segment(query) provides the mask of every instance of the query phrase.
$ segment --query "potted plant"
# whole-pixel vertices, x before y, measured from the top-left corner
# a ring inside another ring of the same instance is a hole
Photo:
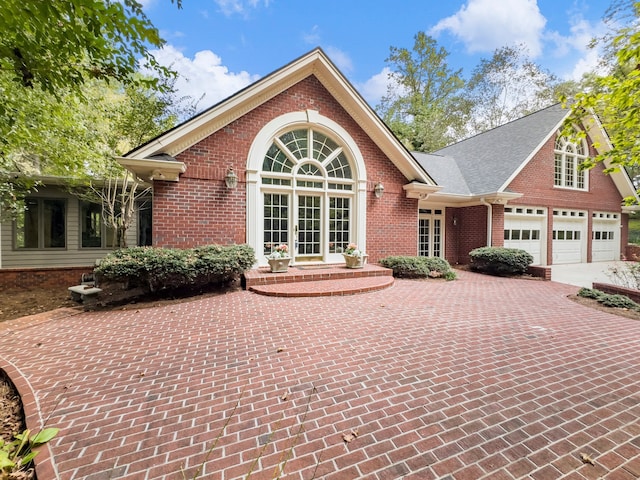
[[[349,243],[343,253],[345,260],[347,268],[363,268],[366,263],[368,256],[367,254],[358,248],[358,246],[354,243]]]
[[[276,246],[269,256],[267,258],[268,262],[273,273],[278,273],[287,272],[289,264],[291,258],[289,255],[288,248],[287,244],[281,244]]]

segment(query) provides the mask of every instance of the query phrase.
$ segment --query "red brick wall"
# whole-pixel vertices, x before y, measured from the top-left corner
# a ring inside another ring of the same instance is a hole
[[[282,114],[311,109],[335,121],[348,131],[358,146],[365,160],[369,179],[367,189],[371,192],[375,183],[382,182],[385,188],[384,196],[377,200],[372,193],[367,194],[367,252],[372,263],[389,254],[417,254],[417,201],[406,199],[401,186],[408,182],[403,176],[315,77],[310,76],[177,156],[178,160],[186,163],[187,169],[178,183],[154,182],[154,208],[153,231],[154,245],[185,248],[210,243],[226,244],[246,242],[246,195],[245,172],[250,147],[255,137],[265,124]],[[240,180],[237,189],[229,191],[223,183],[228,167],[233,167]]]
[[[511,201],[509,205],[521,204],[525,205],[574,209],[620,212],[622,199],[610,176],[603,173],[603,165],[599,164],[587,172],[589,179],[589,187],[588,191],[573,190],[554,187],[554,151],[555,135],[539,151],[534,157],[508,186],[509,190],[524,194],[523,198]],[[589,155],[595,156],[596,152],[592,150]]]
[[[602,164],[598,164],[592,169],[586,172],[588,176],[588,191],[573,190],[554,187],[554,152],[555,136],[553,136],[540,150],[509,185],[507,189],[524,194],[522,198],[510,201],[508,205],[522,205],[546,207],[548,211],[547,240],[547,263],[552,264],[553,253],[552,248],[553,220],[553,209],[564,209],[587,210],[588,231],[591,232],[592,218],[591,214],[595,211],[621,212],[621,204],[622,198],[610,176],[603,172],[604,168]],[[624,252],[627,241],[627,232],[628,216],[622,216],[621,243],[621,252]],[[587,234],[587,261],[591,262],[591,236]],[[590,155],[595,156],[596,152],[591,148]],[[587,139],[588,145],[592,141]]]
[[[455,265],[461,263],[459,260],[459,236],[461,231],[460,228],[460,213],[461,209],[448,207],[445,210],[445,224],[444,228],[445,234],[445,245],[444,254],[445,258],[450,264]],[[454,217],[455,219],[455,226],[454,223]]]
[[[468,264],[470,260],[468,254],[471,250],[487,245],[487,206],[480,205],[466,208],[458,209],[457,219],[457,233],[458,263],[463,264]]]
[[[0,288],[5,289],[17,288],[24,289],[39,287],[62,287],[62,288],[79,284],[83,273],[90,273],[94,270],[91,265],[86,267],[73,267],[33,268],[22,268],[0,269]]]
[[[367,252],[369,256],[369,261],[376,262],[387,256],[394,255],[417,255],[418,232],[418,220],[416,200],[412,199],[407,199],[401,185],[388,182],[383,182],[385,189],[383,197],[379,200],[371,194],[367,194]],[[367,191],[371,190],[376,182],[368,182]]]

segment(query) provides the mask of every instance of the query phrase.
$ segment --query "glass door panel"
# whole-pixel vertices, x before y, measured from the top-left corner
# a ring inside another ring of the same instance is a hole
[[[285,194],[278,194],[264,193],[264,210],[263,214],[264,222],[264,230],[263,255],[268,256],[278,244],[288,244],[289,226],[289,211],[288,204],[289,196]]]
[[[321,225],[322,221],[321,196],[299,195],[298,198],[297,240],[296,261],[322,261],[322,251],[321,247],[322,233]]]

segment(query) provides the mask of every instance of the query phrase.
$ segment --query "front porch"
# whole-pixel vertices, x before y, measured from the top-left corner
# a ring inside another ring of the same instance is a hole
[[[267,266],[251,270],[245,273],[242,280],[244,288],[255,293],[271,296],[290,297],[341,296],[380,290],[393,285],[394,281],[392,270],[373,264],[366,264],[363,268],[357,269],[346,268],[345,264],[325,264],[327,265],[304,266],[290,266],[287,272],[272,274]]]

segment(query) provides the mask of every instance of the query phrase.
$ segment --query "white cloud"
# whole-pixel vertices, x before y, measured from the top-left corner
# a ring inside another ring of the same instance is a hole
[[[343,73],[349,73],[353,71],[353,63],[351,59],[348,54],[341,50],[335,47],[327,46],[325,51],[328,56],[331,60]]]
[[[560,76],[566,79],[581,80],[582,74],[599,69],[600,53],[599,49],[588,48],[593,37],[604,33],[606,27],[601,21],[595,25],[589,21],[577,16],[572,18],[572,22],[568,35],[564,36],[556,32],[549,33],[549,39],[553,47],[549,49],[551,56],[562,59],[567,58],[571,59],[567,64],[565,69],[558,72]]]
[[[389,77],[391,70],[386,66],[382,71],[374,75],[365,82],[364,83],[355,85],[356,88],[369,104],[374,108],[379,104],[383,96],[387,94],[388,85],[393,81]]]
[[[248,15],[253,10],[263,3],[265,7],[269,7],[270,0],[214,0],[215,3],[224,15],[229,16],[236,14],[243,16]]]
[[[492,52],[499,47],[524,44],[532,57],[536,57],[542,53],[542,44],[541,37],[547,20],[540,12],[536,0],[469,0],[455,14],[440,21],[429,31],[433,36],[446,31],[461,39],[469,53]]]
[[[320,44],[320,38],[321,38],[319,26],[318,25],[314,25],[309,32],[306,32],[302,34],[303,41],[307,44],[316,45]]]
[[[186,56],[172,45],[167,45],[160,50],[151,51],[158,62],[163,65],[171,68],[180,74],[175,85],[180,96],[189,96],[196,100],[205,95],[198,105],[199,110],[206,108],[230,96],[251,83],[259,79],[259,75],[253,75],[245,71],[236,73],[230,72],[228,68],[222,64],[222,59],[209,49],[197,52],[192,59]]]

